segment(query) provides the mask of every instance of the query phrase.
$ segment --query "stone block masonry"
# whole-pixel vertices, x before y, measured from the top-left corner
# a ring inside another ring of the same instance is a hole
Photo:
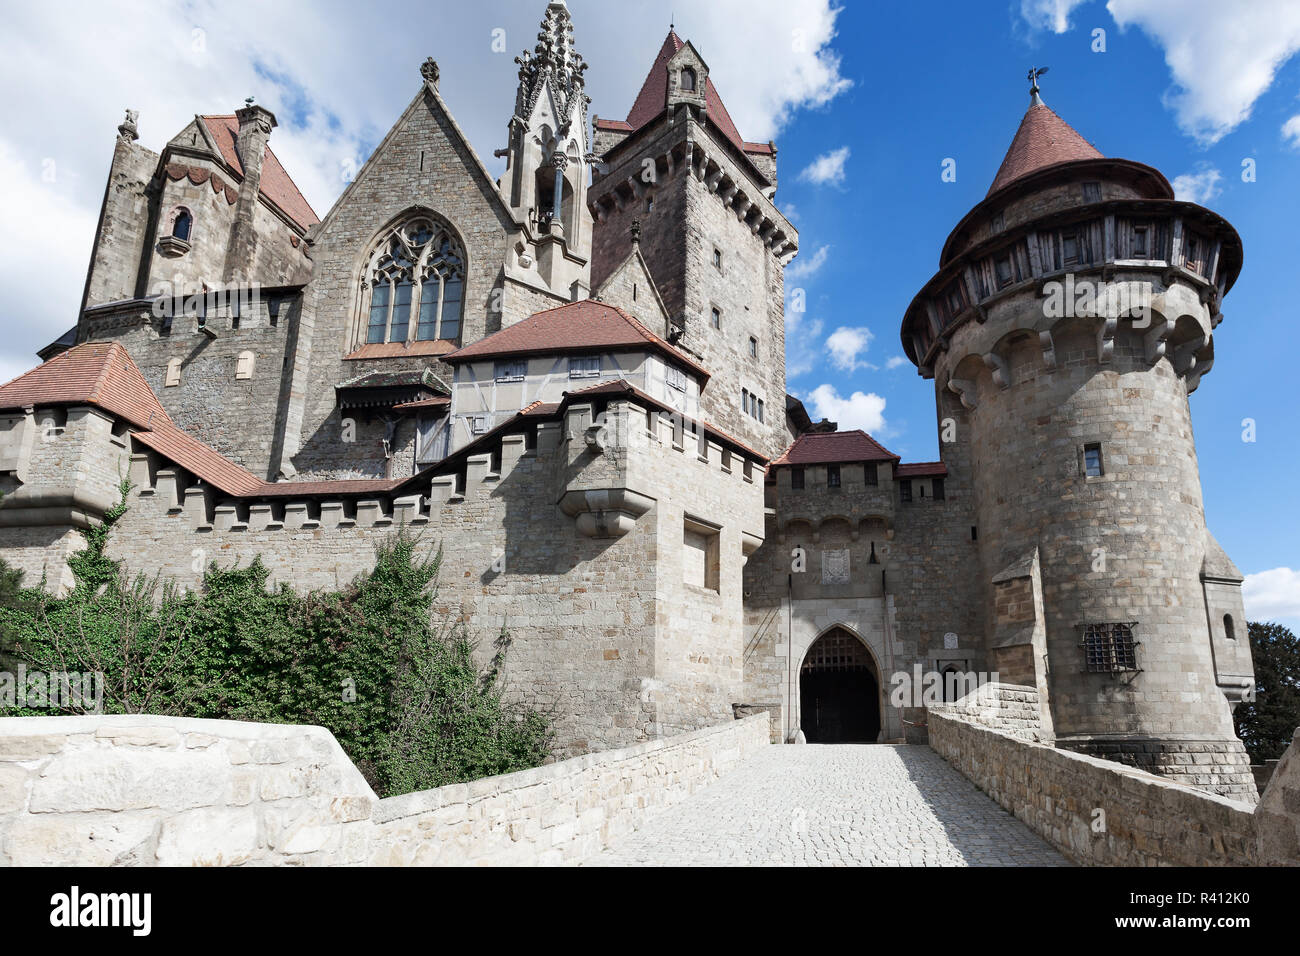
[[[1018,737],[961,712],[961,708],[941,705],[928,710],[929,745],[997,802],[1075,862],[1086,865],[1185,866],[1300,865],[1300,807],[1294,797],[1300,790],[1300,749],[1294,740],[1284,759],[1289,769],[1276,775],[1259,808],[1186,786],[1107,760],[1066,751]]]
[[[769,745],[766,714],[522,772],[379,800],[325,728],[137,715],[0,719],[0,865],[465,865],[542,865],[580,862]]]

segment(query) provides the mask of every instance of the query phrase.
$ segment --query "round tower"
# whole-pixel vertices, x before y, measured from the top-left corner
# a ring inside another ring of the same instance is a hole
[[[1243,265],[1240,239],[1227,221],[1199,205],[1177,201],[1165,176],[1142,163],[1106,158],[1042,102],[1035,82],[1030,105],[986,197],[961,220],[944,245],[939,270],[910,304],[902,325],[902,345],[923,376],[934,378],[942,416],[956,418],[946,437],[966,445],[974,492],[989,658],[1046,691],[1058,746],[1124,761],[1208,790],[1254,801],[1255,790],[1216,665],[1201,569],[1209,547],[1188,398],[1212,363],[1220,303]],[[1000,590],[1019,577],[1034,600],[1009,600]]]

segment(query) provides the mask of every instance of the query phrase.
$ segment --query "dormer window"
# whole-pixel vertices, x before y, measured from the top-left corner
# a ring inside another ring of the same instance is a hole
[[[671,365],[665,365],[665,379],[668,386],[679,391],[686,391],[686,376],[683,370]]]
[[[693,93],[697,91],[697,76],[695,72],[692,68],[687,67],[681,71],[680,86],[681,91]]]

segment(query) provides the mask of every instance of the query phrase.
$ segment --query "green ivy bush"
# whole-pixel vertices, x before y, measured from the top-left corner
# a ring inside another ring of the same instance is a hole
[[[381,797],[539,766],[552,752],[552,719],[534,706],[508,700],[500,677],[511,638],[503,631],[495,640],[492,662],[482,671],[473,660],[474,643],[461,623],[434,619],[439,555],[421,555],[418,540],[404,529],[377,546],[375,567],[341,590],[298,594],[286,583],[267,589],[269,572],[259,557],[246,567],[208,568],[198,592],[180,591],[156,578],[132,577],[105,553],[109,534],[126,509],[126,485],[120,503],[107,513],[101,526],[83,531],[88,545],[68,559],[75,583],[65,595],[56,598],[42,587],[22,588],[16,573],[0,567],[0,657],[21,662],[31,671],[103,673],[103,713],[140,713],[316,725],[328,728]],[[0,708],[0,715],[49,714],[55,710]]]

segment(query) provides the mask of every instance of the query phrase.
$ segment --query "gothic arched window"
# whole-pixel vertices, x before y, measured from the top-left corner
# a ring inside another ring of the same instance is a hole
[[[454,341],[459,339],[464,297],[464,255],[456,238],[444,227],[426,218],[419,217],[409,221],[396,229],[380,244],[369,265],[367,281],[370,291],[365,343],[404,342],[412,339],[426,341],[440,339]]]
[[[696,92],[697,80],[696,74],[694,70],[688,67],[681,71],[680,88],[683,92]]]
[[[193,217],[189,210],[183,207],[178,210],[175,216],[171,233],[174,238],[184,241],[189,241],[193,221]]]

